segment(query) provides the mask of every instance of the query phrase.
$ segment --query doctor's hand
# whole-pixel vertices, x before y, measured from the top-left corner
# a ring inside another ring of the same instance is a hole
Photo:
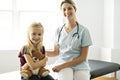
[[[62,66],[60,65],[58,65],[52,68],[53,72],[59,72],[62,68]]]

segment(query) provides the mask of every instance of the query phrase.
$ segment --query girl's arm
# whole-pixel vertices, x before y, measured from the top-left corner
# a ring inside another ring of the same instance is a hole
[[[25,69],[26,70],[29,66],[26,62],[22,67],[22,69]]]
[[[59,46],[58,45],[54,45],[54,49],[52,50],[46,50],[46,55],[49,57],[53,57],[59,55]]]
[[[33,61],[30,55],[26,54],[24,54],[25,59],[28,65],[33,69],[40,67],[44,67],[45,66],[48,59],[46,56],[44,59],[37,62],[33,62]]]
[[[81,50],[81,55],[78,57],[72,60],[62,64],[54,67],[53,70],[53,71],[57,72],[64,68],[74,66],[81,63],[87,59],[88,52],[89,46],[84,46],[86,47],[82,47]]]

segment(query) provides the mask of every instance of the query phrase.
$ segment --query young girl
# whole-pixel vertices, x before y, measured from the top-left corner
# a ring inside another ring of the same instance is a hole
[[[42,43],[43,43],[43,37],[44,29],[41,23],[34,23],[30,25],[27,32],[27,43],[28,41],[27,45],[24,45],[20,51],[18,56],[20,59],[20,69],[21,71],[24,67],[24,65],[26,62],[28,66],[29,65],[32,69],[35,69],[39,67],[44,67],[45,66],[48,59],[46,56],[43,60],[41,60],[35,63],[34,62],[31,56],[32,55],[34,50],[36,50],[42,52],[44,55],[45,53],[45,49]],[[27,80],[55,80],[49,75],[45,77],[38,77],[37,75],[33,75]]]

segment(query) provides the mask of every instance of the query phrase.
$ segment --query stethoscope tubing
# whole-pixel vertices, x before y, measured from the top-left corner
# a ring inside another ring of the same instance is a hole
[[[77,32],[72,35],[73,38],[77,33],[78,37],[77,37],[79,40],[79,32],[78,34],[79,30],[79,24],[77,22]],[[61,32],[62,30],[65,24],[64,24],[60,30],[58,37],[58,43],[60,38]]]

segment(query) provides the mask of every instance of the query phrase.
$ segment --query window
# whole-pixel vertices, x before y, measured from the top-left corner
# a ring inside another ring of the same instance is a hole
[[[0,45],[0,50],[13,50],[20,49],[25,43],[26,45],[26,31],[28,26],[33,22],[38,21],[36,22],[41,22],[45,29],[44,38],[44,44],[46,48],[51,48],[51,47],[53,43],[53,37],[56,29],[62,21],[59,20],[62,20],[60,15],[59,0],[0,0],[0,33],[1,39],[0,37],[0,41],[1,47]],[[6,5],[8,6],[5,6]]]

